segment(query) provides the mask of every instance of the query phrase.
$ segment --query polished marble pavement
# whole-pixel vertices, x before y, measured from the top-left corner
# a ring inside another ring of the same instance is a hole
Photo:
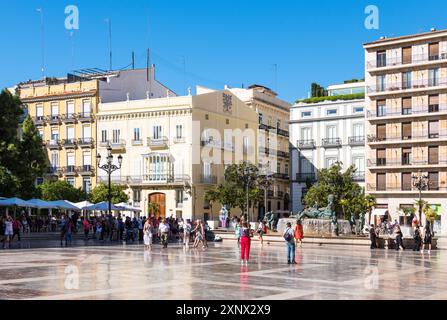
[[[286,265],[286,245],[274,244],[261,246],[257,243],[252,245],[251,260],[247,267],[240,264],[238,248],[235,241],[226,241],[222,243],[211,243],[208,249],[187,249],[180,245],[172,245],[166,250],[157,245],[150,251],[145,251],[142,245],[83,246],[81,241],[77,246],[66,248],[54,246],[42,247],[32,246],[28,249],[0,250],[0,299],[55,299],[59,300],[130,299],[242,300],[271,299],[283,300],[292,299],[364,299],[368,300],[389,299],[447,299],[447,251],[434,251],[430,254],[410,251],[380,250],[371,251],[366,247],[309,245],[297,250],[297,265]]]

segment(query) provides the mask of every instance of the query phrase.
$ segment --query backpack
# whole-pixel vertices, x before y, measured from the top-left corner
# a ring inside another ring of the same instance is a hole
[[[288,228],[284,234],[284,237],[285,241],[290,242],[293,238],[293,236],[291,232],[289,231],[291,230],[289,227],[289,230]]]

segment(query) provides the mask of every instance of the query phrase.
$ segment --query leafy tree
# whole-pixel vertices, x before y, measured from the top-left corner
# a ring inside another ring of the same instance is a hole
[[[15,176],[11,174],[9,170],[2,166],[0,166],[0,194],[4,197],[14,197],[18,192],[20,188],[20,184],[18,180]]]
[[[438,215],[438,213],[430,206],[426,206],[424,209],[424,213],[426,218],[428,222],[433,223],[436,219]]]
[[[94,202],[92,203],[97,203],[101,202],[108,201],[108,186],[105,184],[98,184],[92,191],[90,197],[90,201]],[[124,187],[121,186],[116,184],[111,184],[112,203],[115,204],[123,202],[128,202],[129,198],[127,194],[124,191]]]
[[[368,212],[368,221],[370,225],[371,223],[371,214],[373,209],[377,204],[376,197],[372,195],[366,195],[365,194],[363,203],[364,207],[364,210],[367,214]]]
[[[160,210],[160,208],[159,203],[151,202],[148,205],[148,213],[151,215],[157,216]]]
[[[67,200],[73,202],[79,202],[85,200],[85,193],[79,188],[75,188],[66,181],[58,180],[56,181],[46,181],[38,187],[39,192],[42,199],[48,201]]]
[[[48,165],[48,157],[42,146],[42,141],[37,129],[29,116],[28,116],[23,123],[22,138],[19,143],[18,150],[19,155],[18,160],[17,176],[21,185],[20,192],[20,196],[26,199],[33,198],[36,194],[35,182],[37,178],[42,176]]]
[[[364,190],[354,181],[352,177],[356,170],[354,166],[349,167],[345,172],[342,172],[342,163],[336,163],[330,168],[319,170],[318,177],[318,182],[313,186],[309,190],[306,194],[304,201],[306,206],[312,206],[316,204],[319,207],[324,207],[328,205],[328,196],[332,194],[335,198],[334,200],[335,211],[339,217],[342,215],[348,219],[353,215],[357,215],[364,212]]]
[[[248,180],[248,199],[250,207],[254,207],[254,204],[262,200],[262,192],[258,182],[260,182],[258,168],[254,165],[247,162],[244,162],[240,164],[233,164],[226,168],[224,176],[225,176],[225,182],[205,192],[205,198],[206,201],[219,203],[228,207],[228,209],[239,208],[243,213],[246,209],[247,203],[247,193],[246,189]]]
[[[320,97],[327,96],[328,94],[327,90],[323,87],[316,83],[312,83],[311,86],[311,97]]]

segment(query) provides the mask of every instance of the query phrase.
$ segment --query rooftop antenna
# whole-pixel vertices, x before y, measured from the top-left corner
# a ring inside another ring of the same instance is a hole
[[[135,67],[135,54],[136,53],[132,52],[132,68],[134,71]]]
[[[112,71],[112,22],[110,18],[108,18],[104,20],[106,21],[104,22],[108,23],[109,41],[109,71]]]
[[[44,15],[43,8],[39,8],[35,10],[40,13],[40,18],[41,44],[41,67],[42,77],[45,78],[45,52],[44,25]]]
[[[278,67],[276,63],[274,65],[274,90],[277,91],[277,67]]]

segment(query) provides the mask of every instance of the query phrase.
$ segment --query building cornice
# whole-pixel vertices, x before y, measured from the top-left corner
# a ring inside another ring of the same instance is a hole
[[[82,98],[95,97],[97,94],[97,90],[89,90],[91,91],[77,92],[70,92],[59,94],[50,95],[38,96],[24,98],[20,98],[23,103],[30,103],[45,102],[63,100],[75,99]]]
[[[360,115],[355,115],[335,116],[331,117],[315,118],[304,119],[294,120],[290,120],[289,124],[293,124],[306,123],[312,122],[331,121],[337,120],[352,119],[365,119],[365,115],[364,114],[358,114]]]
[[[100,114],[102,113],[96,115],[97,120],[102,121],[128,120],[139,119],[145,119],[161,117],[172,116],[187,116],[192,114],[192,109],[176,109],[174,110],[148,111],[137,112],[117,113],[112,113]]]

